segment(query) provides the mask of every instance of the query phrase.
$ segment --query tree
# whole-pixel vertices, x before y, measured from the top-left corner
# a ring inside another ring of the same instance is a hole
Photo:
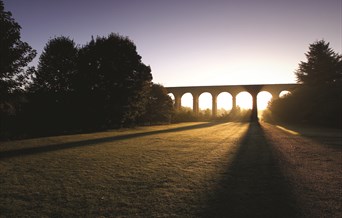
[[[28,63],[32,61],[36,54],[36,51],[31,48],[26,42],[21,41],[20,31],[21,29],[20,25],[12,18],[12,13],[4,10],[4,4],[2,0],[0,0],[0,137],[7,137],[11,135],[13,131],[18,129],[17,123],[18,119],[18,114],[22,107],[23,97],[21,93],[20,93],[27,84],[27,80],[33,69],[27,67]]]
[[[39,60],[38,68],[33,78],[33,83],[31,86],[30,102],[26,110],[30,111],[30,116],[35,124],[35,131],[40,132],[52,133],[74,129],[76,124],[76,119],[78,119],[78,107],[75,95],[75,82],[77,74],[78,54],[78,48],[75,44],[75,42],[67,37],[61,36],[49,40],[45,46]]]
[[[74,90],[73,84],[76,77],[78,49],[74,41],[66,37],[62,36],[49,40],[44,49],[40,57],[37,71],[34,79],[33,90],[41,92],[58,93],[62,94],[63,93],[69,92]]]
[[[305,54],[308,62],[301,62],[298,68],[295,73],[298,82],[304,84],[311,86],[332,85],[336,84],[341,85],[342,83],[342,56],[334,52],[324,40],[321,40],[309,45],[309,52]]]
[[[4,102],[5,98],[7,98],[9,94],[16,90],[20,89],[25,83],[25,78],[27,78],[27,72],[25,69],[28,63],[32,61],[36,54],[36,51],[31,48],[27,43],[21,41],[20,31],[21,27],[12,17],[11,12],[5,11],[3,2],[4,1],[0,0],[0,103]]]
[[[92,118],[96,125],[113,126],[128,124],[134,122],[144,112],[147,100],[148,93],[152,78],[150,67],[142,63],[141,56],[137,53],[135,44],[126,37],[115,34],[111,34],[107,37],[97,37],[95,40],[93,39],[81,49],[79,63],[79,75],[77,81],[82,81],[77,85],[81,96],[88,96],[83,102],[88,114],[87,118]]]
[[[301,123],[337,127],[342,127],[342,70],[342,56],[334,52],[324,40],[321,40],[309,45],[309,52],[306,54],[307,62],[300,62],[299,67],[295,72],[298,82],[304,84],[298,88],[291,94],[279,99],[273,100],[269,106],[270,113],[268,115],[268,120],[272,119],[277,121],[297,123]]]
[[[167,123],[171,121],[171,117],[174,112],[173,106],[173,102],[171,98],[168,94],[167,91],[162,85],[158,84],[152,84],[152,85],[149,92],[148,97],[146,108],[146,110],[144,114],[141,118],[141,122],[147,123]]]

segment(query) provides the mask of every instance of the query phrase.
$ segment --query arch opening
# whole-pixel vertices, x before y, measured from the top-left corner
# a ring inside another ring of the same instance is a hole
[[[264,91],[260,91],[262,92],[259,92],[257,96],[257,100],[258,110],[261,111],[266,109],[268,105],[272,98],[272,94],[268,93],[270,92]]]
[[[220,116],[226,114],[227,114],[231,111],[233,106],[232,99],[232,95],[230,93],[226,92],[223,92],[219,94],[217,98],[217,115]]]
[[[241,93],[237,94],[236,99],[236,105],[240,108],[245,110],[252,109],[253,101],[252,96],[249,92],[243,91],[245,92],[239,92]]]
[[[181,107],[185,109],[189,109],[193,110],[193,96],[192,94],[188,92],[188,93],[183,94],[181,98]]]
[[[199,104],[200,114],[205,115],[203,116],[208,116],[212,114],[212,94],[208,92],[203,92],[199,97]]]
[[[291,94],[291,92],[287,90],[284,90],[280,92],[279,97],[282,98],[287,96]]]

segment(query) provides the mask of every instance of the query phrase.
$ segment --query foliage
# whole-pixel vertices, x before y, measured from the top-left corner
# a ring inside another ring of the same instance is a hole
[[[28,63],[32,61],[36,54],[36,51],[31,48],[26,42],[21,41],[20,31],[21,29],[20,25],[12,18],[11,12],[5,11],[3,1],[0,0],[0,137],[11,135],[13,131],[15,131],[19,128],[17,115],[22,111],[22,105],[24,101],[22,97],[22,93],[26,87],[28,80],[34,69],[30,67],[27,67]]]
[[[222,114],[216,118],[217,121],[232,122],[248,122],[250,121],[251,113],[251,109],[245,110],[247,109],[242,109],[238,106],[233,110],[228,111]]]
[[[27,64],[32,61],[36,54],[36,51],[31,48],[26,42],[21,41],[20,32],[21,28],[19,24],[12,18],[11,12],[5,11],[3,1],[0,0],[0,104],[4,103],[10,94],[24,86],[26,81],[25,81],[30,71],[26,71]]]
[[[26,94],[29,101],[25,106],[24,114],[22,119],[26,121],[21,125],[26,127],[28,133],[40,132],[40,134],[51,134],[63,131],[69,131],[76,127],[77,109],[78,111],[74,93],[74,85],[77,72],[77,67],[78,49],[74,41],[66,37],[61,36],[49,40],[44,48],[39,60],[38,68],[33,77],[33,82],[30,88],[30,92]],[[32,126],[28,126],[30,122],[35,124]]]
[[[96,40],[93,39],[80,50],[79,69],[78,81],[82,81],[77,86],[78,94],[83,97],[82,102],[83,106],[88,108],[86,112],[89,117],[97,115],[96,119],[102,124],[108,127],[126,125],[134,122],[144,112],[148,93],[152,78],[150,67],[142,63],[141,58],[137,53],[135,44],[127,38],[115,34],[111,34],[107,37],[97,37]]]
[[[145,110],[152,77],[150,68],[141,62],[141,58],[137,53],[134,43],[127,38],[111,33],[108,37],[98,37],[80,48],[76,45],[74,41],[66,37],[58,37],[48,41],[41,56],[36,74],[29,95],[29,103],[25,109],[26,117],[30,117],[26,123],[34,123],[30,130],[46,135],[57,133],[85,131],[111,128],[135,123],[137,119]]]
[[[174,123],[183,122],[190,122],[199,121],[206,122],[210,121],[227,122],[249,122],[250,120],[251,115],[251,111],[250,109],[246,110],[241,108],[237,106],[234,110],[229,110],[227,111],[221,108],[220,115],[216,117],[217,118],[212,117],[212,112],[210,109],[200,110],[197,116],[193,111],[192,108],[187,107],[183,107],[178,111],[175,112],[172,118],[172,122]]]
[[[275,121],[297,123],[301,123],[337,127],[342,127],[342,96],[341,92],[342,82],[342,60],[341,55],[336,54],[329,46],[329,43],[325,43],[323,40],[314,43],[310,45],[308,54],[306,54],[307,62],[301,62],[296,72],[297,80],[303,84],[300,88],[298,88],[291,94],[279,99],[273,100],[269,106],[269,110],[264,117],[266,121]]]
[[[50,39],[44,48],[39,60],[38,69],[35,75],[33,87],[34,91],[38,92],[59,93],[66,93],[74,90],[75,77],[77,70],[77,63],[78,49],[76,46],[74,41],[66,37],[61,36],[56,38]]]
[[[211,121],[213,119],[212,114],[212,110],[208,108],[207,109],[201,110],[199,111],[198,118],[199,121]]]
[[[175,112],[173,116],[172,117],[172,123],[187,122],[191,122],[198,121],[198,118],[193,111],[192,108],[186,107],[181,107],[181,109]]]
[[[304,84],[311,86],[331,85],[342,84],[342,56],[334,52],[324,40],[321,40],[309,45],[309,51],[305,54],[308,62],[300,62],[299,66],[295,73],[298,82]]]
[[[143,64],[133,42],[127,38],[111,33],[108,37],[98,37],[80,48],[69,38],[61,36],[48,41],[40,58],[38,68],[33,77],[33,82],[28,92],[23,95],[27,101],[23,102],[21,106],[21,113],[15,115],[14,120],[9,122],[21,127],[16,129],[15,134],[21,129],[25,134],[34,135],[45,135],[104,129],[134,124],[148,110],[156,110],[160,114],[154,117],[153,121],[165,121],[166,117],[170,117],[170,110],[172,110],[172,102],[162,88],[151,84],[152,77],[150,67]],[[163,100],[165,105],[159,105]],[[161,115],[165,112],[165,118]]]
[[[168,123],[171,121],[171,117],[174,112],[172,99],[170,97],[167,93],[167,91],[162,85],[158,84],[152,84],[148,96],[148,98],[145,112],[140,119],[140,122],[152,124],[153,123]]]

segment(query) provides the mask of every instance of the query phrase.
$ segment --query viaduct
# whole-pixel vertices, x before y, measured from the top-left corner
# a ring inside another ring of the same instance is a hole
[[[215,118],[217,115],[217,97],[220,93],[225,92],[229,92],[232,96],[232,103],[233,107],[232,109],[236,108],[236,96],[241,92],[245,91],[251,94],[253,101],[252,111],[252,115],[251,120],[254,121],[258,120],[257,111],[257,96],[259,92],[264,91],[269,92],[272,96],[272,98],[278,98],[282,91],[292,91],[297,88],[301,84],[259,84],[257,85],[237,85],[215,86],[200,86],[178,87],[165,87],[168,93],[174,95],[175,101],[174,105],[176,110],[179,110],[181,107],[181,100],[182,96],[186,93],[191,93],[193,97],[193,110],[195,114],[199,114],[199,97],[202,93],[207,92],[212,95],[212,114]]]

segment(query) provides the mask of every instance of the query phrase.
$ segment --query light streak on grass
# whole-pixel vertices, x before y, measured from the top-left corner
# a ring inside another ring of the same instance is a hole
[[[284,131],[293,135],[300,135],[300,133],[287,129],[281,126],[277,125],[276,127]]]

